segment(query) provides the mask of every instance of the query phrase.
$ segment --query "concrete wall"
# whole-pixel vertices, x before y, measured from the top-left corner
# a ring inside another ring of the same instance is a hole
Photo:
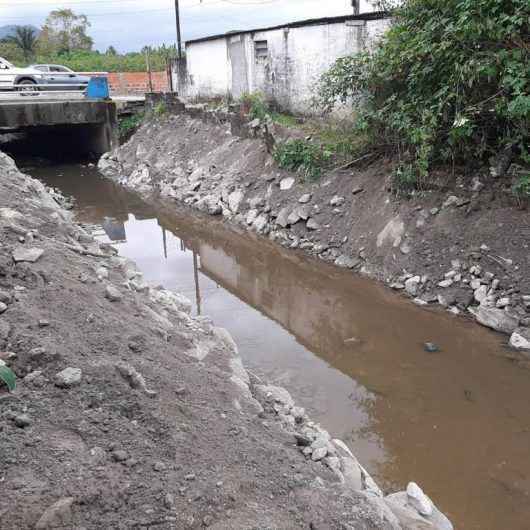
[[[295,26],[237,35],[228,35],[212,40],[187,44],[188,68],[188,85],[183,93],[192,97],[210,97],[230,95],[237,99],[243,92],[261,92],[278,108],[296,113],[310,113],[313,107],[311,99],[318,79],[340,57],[372,47],[376,41],[389,25],[389,19],[368,19],[359,18],[338,22]],[[262,51],[266,41],[266,52]]]
[[[186,95],[197,97],[214,97],[219,96],[224,97],[228,95],[231,84],[231,71],[229,66],[228,53],[228,46],[227,39],[223,38],[210,41],[202,42],[186,47],[188,81],[188,85],[185,91]]]
[[[0,103],[0,131],[11,132],[18,131],[28,133],[33,135],[44,134],[48,136],[55,135],[64,139],[57,143],[64,147],[69,141],[76,145],[76,150],[93,153],[98,156],[118,146],[116,105],[110,101],[72,100],[58,100],[54,101],[38,100],[25,101],[21,100]]]

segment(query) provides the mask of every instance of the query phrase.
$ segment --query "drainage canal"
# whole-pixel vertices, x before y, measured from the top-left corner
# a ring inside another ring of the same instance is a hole
[[[286,386],[304,408],[328,430],[349,443],[360,460],[383,486],[402,486],[412,479],[420,483],[460,530],[527,530],[530,517],[530,414],[528,405],[529,371],[510,362],[502,337],[474,324],[436,310],[430,311],[417,307],[376,284],[275,246],[264,240],[167,205],[147,202],[100,177],[95,168],[77,165],[52,165],[20,160],[23,170],[75,199],[75,213],[79,222],[94,226],[102,240],[112,241],[121,254],[137,261],[146,279],[186,294],[194,303],[194,313],[212,316],[217,325],[226,327],[235,338],[247,367],[263,379]],[[435,342],[441,351],[428,354],[423,343]]]

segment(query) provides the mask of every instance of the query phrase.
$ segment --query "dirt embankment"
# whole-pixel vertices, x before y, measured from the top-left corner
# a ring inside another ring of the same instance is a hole
[[[264,528],[442,529],[453,528],[413,483],[407,491],[385,497],[345,445],[314,424],[282,388],[267,386],[246,373],[231,337],[205,317],[190,317],[190,303],[180,295],[146,285],[136,267],[75,225],[41,184],[19,172],[11,159],[0,153],[0,357],[18,376],[18,388],[11,394],[0,384],[0,517],[2,530],[61,528],[67,529],[196,528],[239,529]]]
[[[409,200],[396,198],[390,191],[391,165],[380,162],[358,170],[336,170],[323,175],[317,183],[305,183],[301,176],[278,169],[269,152],[277,131],[256,122],[242,126],[210,111],[198,112],[195,107],[185,112],[145,123],[128,143],[101,159],[99,167],[105,174],[138,191],[148,193],[154,191],[213,215],[219,215],[266,236],[284,246],[305,251],[319,258],[385,281],[389,286],[410,296],[420,305],[440,304],[455,314],[471,315],[482,324],[511,335],[510,343],[522,351],[530,346],[530,212],[519,207],[507,192],[510,181],[479,174],[470,183],[456,178],[440,178],[438,191],[427,192]]]

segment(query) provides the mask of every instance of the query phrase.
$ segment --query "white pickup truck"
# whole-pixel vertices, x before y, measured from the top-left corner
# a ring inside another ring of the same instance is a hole
[[[41,71],[30,67],[26,68],[20,68],[13,65],[2,57],[0,57],[0,90],[14,90],[27,91],[36,90],[36,86],[42,83],[45,77]]]

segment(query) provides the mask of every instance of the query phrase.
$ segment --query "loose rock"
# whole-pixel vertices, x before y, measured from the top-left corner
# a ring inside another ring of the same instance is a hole
[[[107,285],[106,289],[105,290],[105,296],[109,301],[114,302],[121,301],[123,297],[121,293],[117,288],[112,285]]]
[[[71,527],[72,510],[71,509],[75,499],[72,497],[66,497],[59,500],[51,506],[47,508],[36,524],[36,530],[43,530],[59,528]]]
[[[60,388],[70,388],[79,384],[80,384],[82,377],[82,373],[81,369],[69,367],[56,374],[54,381],[56,386]]]
[[[22,414],[15,417],[14,422],[17,427],[22,428],[28,427],[31,423],[31,419],[28,414]]]
[[[311,218],[307,220],[306,225],[307,229],[312,230],[317,230],[320,228],[320,224],[313,218]]]
[[[18,247],[13,253],[13,258],[16,263],[21,262],[28,262],[33,263],[37,261],[43,255],[44,251],[43,249],[35,247],[34,248]]]
[[[286,177],[280,181],[280,190],[285,191],[291,189],[295,182],[295,181],[294,177]]]
[[[419,486],[414,482],[410,482],[407,487],[407,491],[408,501],[420,514],[426,516],[430,516],[433,512],[433,506],[431,500],[427,497]]]
[[[478,322],[497,331],[509,334],[513,333],[519,325],[519,319],[509,314],[502,309],[487,307],[480,305],[474,313]]]
[[[509,342],[510,346],[516,349],[521,350],[530,351],[530,328],[519,328],[514,331],[511,336]]]

